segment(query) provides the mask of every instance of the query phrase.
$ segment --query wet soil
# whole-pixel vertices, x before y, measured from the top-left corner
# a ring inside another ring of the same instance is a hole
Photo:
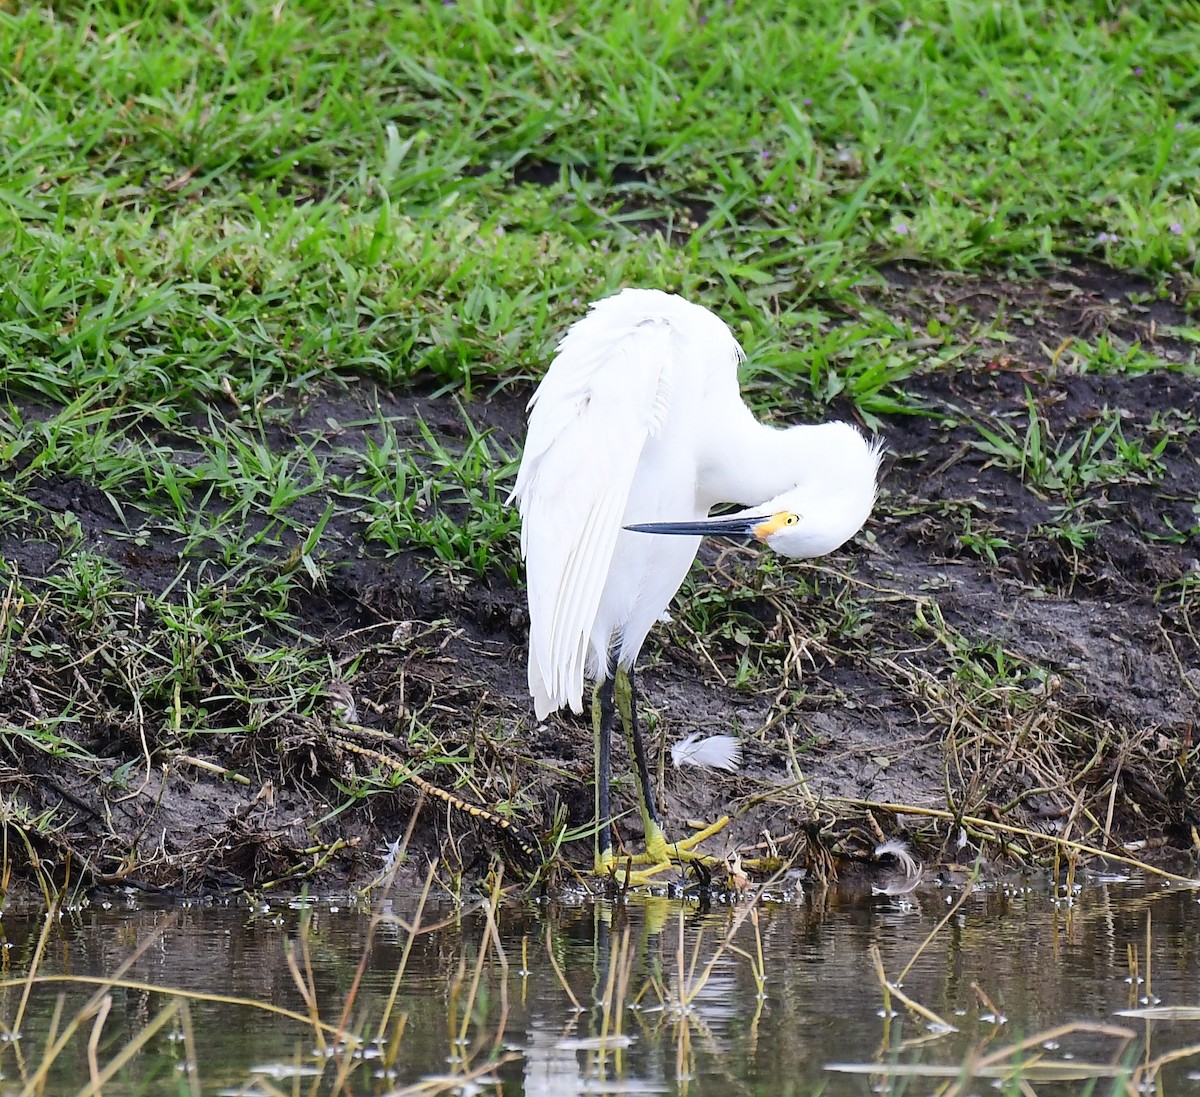
[[[1138,281],[1095,267],[1058,271],[1039,282],[973,279],[895,266],[868,302],[928,330],[931,320],[965,336],[959,367],[922,372],[904,383],[918,413],[883,420],[890,455],[877,512],[862,536],[828,560],[783,566],[748,550],[703,550],[700,564],[645,650],[638,682],[655,756],[691,731],[738,734],[746,757],[737,775],[660,766],[662,803],[671,831],[728,811],[735,821],[712,845],[754,855],[777,850],[816,874],[874,860],[877,842],[899,835],[926,861],[1019,868],[1047,854],[1034,835],[1055,834],[1188,871],[1200,817],[1195,726],[1200,703],[1200,382],[1193,315]],[[480,874],[505,840],[493,827],[401,785],[362,782],[370,769],[336,743],[347,721],[386,732],[398,757],[422,761],[425,779],[518,820],[549,850],[563,827],[585,829],[591,813],[591,732],[586,718],[565,713],[535,724],[525,690],[526,611],[509,556],[482,577],[449,572],[424,553],[381,556],[349,513],[334,515],[323,539],[322,575],[289,597],[290,625],[277,638],[322,654],[329,673],[317,703],[255,712],[243,701],[210,699],[211,735],[172,735],[172,697],[134,701],[94,669],[67,621],[25,619],[41,642],[15,648],[0,684],[0,711],[9,727],[62,714],[82,695],[97,699],[72,732],[88,759],[10,739],[0,763],[10,853],[21,877],[39,858],[66,879],[190,891],[271,886],[340,888],[366,885],[383,870],[388,845],[406,835],[407,872],[417,879],[436,855],[444,883]],[[179,554],[169,539],[113,537],[124,521],[110,497],[84,479],[58,477],[22,489],[51,513],[73,513],[89,547],[112,558],[129,593],[178,594]],[[288,430],[361,420],[377,402],[386,414],[420,417],[450,445],[463,439],[462,411],[453,396],[388,395],[366,385],[313,398]],[[529,391],[510,387],[465,405],[466,415],[516,450]],[[11,571],[36,579],[63,565],[59,545],[7,528],[0,547]],[[1086,372],[1070,341],[1107,339],[1119,354],[1136,343],[1164,364],[1150,371]],[[1078,439],[1077,457],[1115,419],[1126,453],[1111,438],[1090,462],[1053,463]],[[1026,468],[980,446],[981,428],[1024,443]],[[566,882],[591,857],[587,838],[564,846],[553,881]],[[634,808],[629,761],[616,745],[617,802]],[[1036,414],[1046,468],[1033,468],[1027,428]],[[221,652],[253,677],[254,651]],[[640,837],[634,811],[617,828],[631,846]],[[115,651],[136,652],[136,635],[110,637]],[[319,519],[325,503],[311,497],[299,504]]]

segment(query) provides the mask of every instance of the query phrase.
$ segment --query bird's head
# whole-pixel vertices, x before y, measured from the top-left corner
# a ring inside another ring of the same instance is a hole
[[[852,537],[866,521],[875,502],[882,445],[867,441],[856,429],[836,423],[845,430],[837,436],[838,459],[827,462],[819,475],[807,474],[800,483],[760,505],[729,516],[690,522],[656,522],[625,527],[636,532],[717,537],[742,541],[754,539],[782,555],[795,558],[819,557],[835,550]]]
[[[859,530],[868,517],[874,501],[874,485],[868,495],[864,493],[831,497],[826,493],[796,489],[772,500],[760,508],[753,508],[756,514],[733,518],[734,524],[742,523],[747,535],[782,555],[794,558],[810,558],[824,555],[837,549]]]

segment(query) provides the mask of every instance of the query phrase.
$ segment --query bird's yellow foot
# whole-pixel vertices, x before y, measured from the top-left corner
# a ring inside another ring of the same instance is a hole
[[[645,852],[617,858],[611,849],[597,854],[594,871],[596,875],[615,879],[624,886],[632,888],[650,886],[662,882],[656,878],[662,873],[682,865],[698,865],[703,869],[716,869],[724,867],[723,859],[695,851],[699,843],[721,831],[729,822],[728,816],[723,816],[711,824],[684,839],[670,843],[661,828],[652,823],[647,827]]]
[[[595,855],[594,875],[616,882],[620,888],[643,888],[661,884],[661,880],[657,878],[659,874],[674,867],[669,860],[651,864],[644,860],[645,854],[617,857],[610,849]],[[648,867],[634,869],[634,863],[647,864]]]
[[[665,864],[699,862],[709,867],[717,867],[723,863],[722,859],[694,851],[695,847],[708,838],[720,832],[729,822],[728,816],[722,816],[714,822],[683,839],[670,843],[661,828],[652,823],[647,827],[646,840],[646,853],[633,857],[634,863],[659,866]]]

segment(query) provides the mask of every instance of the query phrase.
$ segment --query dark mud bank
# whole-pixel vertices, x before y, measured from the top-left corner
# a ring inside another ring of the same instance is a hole
[[[881,839],[901,835],[928,862],[1021,867],[1053,856],[1043,834],[1190,872],[1200,815],[1195,726],[1200,703],[1200,511],[1200,384],[1193,345],[1169,333],[1191,322],[1167,300],[1144,304],[1140,285],[1082,270],[1035,286],[961,281],[896,269],[874,303],[919,322],[976,323],[964,368],[915,376],[905,387],[920,414],[891,417],[883,427],[892,454],[877,515],[854,545],[815,566],[764,564],[752,550],[706,551],[673,612],[648,645],[640,681],[657,754],[690,731],[736,733],[746,746],[744,772],[721,776],[662,767],[662,802],[672,827],[730,812],[734,819],[714,850],[773,851],[816,874],[871,861]],[[591,809],[589,724],[566,713],[536,726],[524,690],[524,595],[512,578],[515,544],[483,576],[449,572],[425,555],[373,555],[352,512],[335,512],[321,540],[321,573],[289,591],[285,613],[248,643],[208,654],[242,667],[246,696],[207,698],[207,727],[180,729],[178,695],[147,696],[132,687],[141,661],[155,659],[158,623],[138,608],[139,592],[182,598],[178,549],[171,541],[122,536],[130,512],[82,475],[27,482],[22,489],[52,518],[70,513],[85,544],[115,565],[127,608],[117,620],[84,624],[23,597],[70,563],[60,540],[7,528],[0,541],[9,581],[0,715],[9,729],[60,727],[58,736],[6,733],[0,768],[10,882],[128,885],[188,892],[274,886],[340,889],[366,886],[383,871],[390,844],[406,836],[406,873],[416,879],[435,856],[446,885],[483,872],[502,843],[492,828],[368,767],[336,742],[348,721],[387,733],[427,780],[518,821],[551,852],[564,832],[586,827]],[[313,400],[295,423],[359,420],[366,405],[421,418],[453,446],[462,416],[449,397],[391,399],[366,387]],[[1122,348],[1137,340],[1164,364],[1153,370],[1081,371],[1068,340],[1100,333]],[[263,643],[320,653],[324,679],[305,671],[289,689],[259,687]],[[518,445],[527,393],[507,390],[464,407],[472,422]],[[591,857],[587,839],[562,846],[559,882]],[[290,564],[287,540],[257,563],[265,581]],[[205,695],[203,659],[183,691]],[[633,785],[619,779],[617,802],[633,807]],[[638,827],[628,815],[618,829],[632,843]]]

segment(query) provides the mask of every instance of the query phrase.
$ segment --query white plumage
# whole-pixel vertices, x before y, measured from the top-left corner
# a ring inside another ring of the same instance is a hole
[[[615,665],[631,668],[650,628],[662,616],[696,555],[701,532],[754,537],[787,556],[817,556],[837,548],[860,528],[873,507],[880,450],[851,425],[833,423],[777,429],[758,423],[741,399],[737,380],[742,351],[727,326],[707,309],[660,291],[628,289],[596,303],[586,317],[571,326],[531,403],[527,440],[513,495],[522,519],[521,547],[527,566],[530,625],[528,679],[538,719],[565,705],[581,712],[585,679],[603,680]],[[722,523],[703,522],[717,503],[737,503],[751,508]],[[631,531],[625,526],[661,523],[685,528]]]
[[[697,732],[693,732],[670,746],[672,761],[675,769],[687,766],[734,771],[741,765],[742,749],[737,737],[721,734],[703,737]]]

